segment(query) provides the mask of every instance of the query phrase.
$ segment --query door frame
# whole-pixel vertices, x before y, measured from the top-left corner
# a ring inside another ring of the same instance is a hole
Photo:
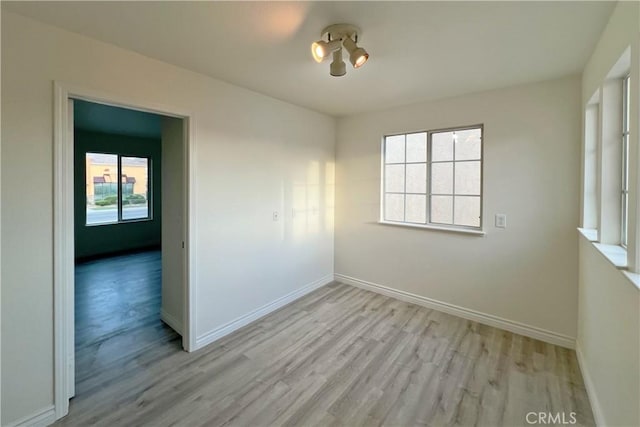
[[[73,106],[69,99],[76,99],[179,118],[183,120],[184,137],[183,152],[184,188],[183,271],[183,326],[182,347],[188,352],[196,350],[195,259],[196,240],[195,177],[195,123],[194,114],[179,107],[165,105],[143,99],[91,89],[54,81],[53,86],[54,111],[53,124],[53,193],[54,257],[53,261],[54,275],[54,393],[55,416],[56,420],[68,414],[69,400],[74,394],[75,383],[74,282],[75,255],[74,250],[74,171]]]

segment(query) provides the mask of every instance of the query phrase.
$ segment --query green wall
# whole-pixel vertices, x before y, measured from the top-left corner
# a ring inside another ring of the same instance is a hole
[[[76,129],[74,133],[75,153],[75,257],[79,259],[150,247],[160,247],[161,240],[161,140],[91,132]],[[150,157],[151,161],[152,176],[151,195],[153,214],[153,220],[115,224],[86,226],[85,159],[85,152],[109,153],[130,156]]]

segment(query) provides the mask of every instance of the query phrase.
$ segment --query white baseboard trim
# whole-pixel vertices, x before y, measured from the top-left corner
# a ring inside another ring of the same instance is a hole
[[[599,426],[605,427],[606,425],[603,413],[597,395],[594,384],[587,367],[579,342],[576,342],[576,354],[579,366],[584,382],[587,394],[591,407],[596,425]]]
[[[160,316],[161,320],[181,336],[183,336],[183,331],[182,322],[175,317],[168,313],[163,309],[161,309]]]
[[[6,427],[45,427],[53,424],[56,420],[55,410],[53,405],[51,405],[38,411],[33,414],[27,416],[13,422],[7,425]]]
[[[276,310],[333,281],[334,277],[332,273],[304,286],[259,308],[196,338],[196,350],[214,342],[223,337]]]
[[[571,349],[575,349],[575,338],[536,327],[466,308],[407,292],[341,274],[335,274],[335,280],[347,284],[407,302],[423,306],[432,309],[454,315],[469,320],[484,324],[543,341]]]

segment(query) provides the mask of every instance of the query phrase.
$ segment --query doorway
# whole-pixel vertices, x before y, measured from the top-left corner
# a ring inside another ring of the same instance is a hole
[[[115,381],[127,371],[127,364],[149,352],[157,352],[159,348],[179,349],[181,328],[175,319],[181,318],[181,293],[170,292],[168,287],[181,285],[180,280],[169,282],[162,276],[162,164],[172,162],[174,158],[162,161],[163,141],[168,144],[167,137],[162,135],[162,122],[170,118],[155,114],[79,100],[73,100],[74,126],[74,223],[75,279],[74,294],[75,396],[86,397],[103,384]],[[180,270],[180,266],[168,266],[169,271]]]
[[[80,257],[91,258],[87,250],[109,252],[112,248],[107,237],[102,245],[101,240],[89,237],[89,246],[76,235],[79,225],[93,232],[102,228],[103,235],[126,234],[126,229],[138,223],[150,225],[155,214],[163,219],[161,229],[161,252],[146,251],[140,254],[137,260],[148,269],[162,271],[162,286],[155,290],[162,295],[162,320],[181,337],[174,338],[185,351],[193,351],[195,342],[192,307],[192,288],[189,274],[193,267],[191,238],[192,191],[191,134],[192,118],[181,110],[156,106],[143,100],[134,100],[71,87],[56,83],[54,89],[54,311],[55,378],[54,397],[56,418],[61,418],[69,412],[69,399],[75,395],[75,367],[76,363],[75,308],[76,296],[83,297],[75,279],[76,248],[81,249]],[[81,105],[88,102],[102,108],[112,107],[144,114],[161,115],[160,144],[163,157],[157,165],[161,170],[161,204],[153,194],[153,173],[155,160],[150,156],[128,150],[116,154],[114,164],[105,168],[105,163],[114,159],[103,156],[115,154],[110,150],[85,150],[82,155],[84,174],[81,188],[86,199],[79,210],[74,208],[74,194],[79,184],[74,178],[74,165],[78,165],[78,155],[74,158],[74,103]],[[122,226],[118,232],[104,232],[106,224]],[[117,264],[136,262],[130,255],[124,259],[111,259]],[[97,160],[97,167],[90,168],[89,162]],[[126,289],[126,282],[120,285]]]

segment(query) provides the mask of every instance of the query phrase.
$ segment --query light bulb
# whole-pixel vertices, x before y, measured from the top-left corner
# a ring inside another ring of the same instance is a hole
[[[355,61],[354,66],[356,68],[358,68],[364,64],[368,59],[368,55],[366,54],[362,54],[364,55],[360,55]]]
[[[326,57],[324,48],[322,45],[323,41],[319,41],[321,42],[316,42],[312,43],[311,50],[312,55],[315,61],[319,63]]]

